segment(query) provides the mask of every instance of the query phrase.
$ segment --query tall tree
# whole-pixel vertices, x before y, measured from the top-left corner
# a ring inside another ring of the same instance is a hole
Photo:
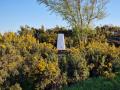
[[[61,15],[64,20],[68,21],[68,22],[74,29],[80,31],[78,30],[83,30],[84,27],[88,27],[92,24],[94,20],[98,20],[103,19],[106,15],[106,5],[108,2],[108,0],[36,0],[40,3],[42,3],[46,5],[49,9],[50,10],[51,10]]]

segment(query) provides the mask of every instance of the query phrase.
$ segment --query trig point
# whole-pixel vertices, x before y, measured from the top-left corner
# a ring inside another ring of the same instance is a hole
[[[57,43],[57,47],[58,51],[62,51],[65,50],[65,45],[64,34],[58,34]]]
[[[62,60],[64,56],[65,54],[66,56],[66,52],[65,43],[64,34],[60,34],[62,33],[58,34],[57,43],[58,56],[58,62],[60,66]]]

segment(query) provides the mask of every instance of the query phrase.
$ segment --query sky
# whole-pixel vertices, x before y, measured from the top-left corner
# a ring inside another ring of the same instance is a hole
[[[56,26],[56,25],[68,27],[69,25],[58,15],[54,13],[52,13],[43,5],[39,5],[37,1],[38,0],[0,0],[0,32],[2,33],[11,31],[16,32],[19,30],[20,30],[20,26],[23,26],[28,25],[32,27],[39,28],[40,28],[42,24],[43,26],[44,24],[45,28],[51,28]],[[120,0],[110,0],[110,2],[107,6],[107,8],[108,16],[104,19],[94,23],[96,24],[94,25],[108,25],[112,24],[115,25],[120,26],[120,11],[119,13],[120,5]]]

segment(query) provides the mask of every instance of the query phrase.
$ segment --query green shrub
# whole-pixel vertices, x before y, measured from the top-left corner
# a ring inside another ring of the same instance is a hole
[[[63,88],[61,89],[64,90],[119,90],[120,87],[119,82],[120,84],[120,75],[117,75],[115,78],[111,79],[107,79],[104,77],[98,77],[90,78],[86,80],[78,82],[76,84],[69,86],[71,87],[66,86]]]
[[[120,55],[119,50],[120,49],[113,46],[108,45],[110,44],[105,43],[97,42],[99,41],[95,41],[90,43],[89,43],[87,47],[86,46],[87,50],[86,55],[86,59],[88,62],[89,66],[91,70],[90,69],[91,73],[91,76],[97,76],[102,75],[108,77],[113,73],[114,73],[114,68],[113,70],[114,64],[117,60],[119,62],[120,60],[119,53]],[[120,67],[120,63],[117,64],[119,64],[118,66]]]
[[[19,84],[16,83],[16,84],[10,87],[10,90],[22,90],[22,89]]]
[[[12,55],[8,54],[3,56],[2,56],[0,60],[0,69],[1,67],[0,72],[0,86],[3,90],[4,87],[4,89],[8,89],[13,83],[17,81],[17,79],[16,78],[12,78],[14,77],[18,75],[19,75],[19,69],[18,71],[19,65],[20,67],[23,61],[23,57],[22,57],[19,55]]]
[[[83,52],[82,53],[79,49],[73,48],[71,48],[69,54],[67,56],[67,70],[68,82],[75,82],[81,80],[87,79],[89,76],[89,68],[88,67],[86,59],[85,61],[85,56]]]
[[[91,31],[86,29],[86,30],[79,34],[81,37],[80,42],[79,44],[78,39],[77,37],[73,37],[74,33],[72,31],[68,31],[62,28],[54,28],[52,32],[52,30],[45,31],[41,29],[37,30],[33,28],[27,27],[23,27],[19,33],[20,34],[12,33],[14,32],[5,33],[4,35],[0,35],[0,89],[8,89],[13,88],[13,89],[20,86],[23,90],[39,90],[44,89],[48,90],[51,89],[57,89],[61,87],[62,86],[84,80],[88,78],[90,77],[88,76],[103,76],[108,78],[112,78],[116,76],[116,74],[120,72],[120,47],[116,48],[115,46],[110,46],[106,41],[107,36],[105,31]],[[56,48],[55,49],[56,43],[57,33],[59,33],[60,32],[65,34],[66,46],[69,48],[65,54],[63,54],[63,57],[58,61],[58,52]],[[19,85],[15,83],[19,83],[21,85]],[[102,37],[102,33],[104,33],[103,35]]]

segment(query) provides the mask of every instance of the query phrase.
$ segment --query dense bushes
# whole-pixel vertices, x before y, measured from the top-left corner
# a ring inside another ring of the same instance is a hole
[[[0,35],[0,89],[21,90],[21,89],[26,90],[40,90],[47,89],[45,90],[60,88],[60,87],[65,85],[69,85],[78,81],[84,80],[90,77],[105,76],[103,77],[111,78],[115,77],[115,76],[120,69],[120,48],[113,45],[109,45],[106,41],[109,34],[103,34],[102,36],[102,31],[93,31],[89,31],[81,32],[82,38],[80,42],[74,37],[74,33],[70,30],[70,31],[65,30],[67,29],[57,27],[52,30],[46,30],[48,31],[41,30],[45,28],[42,28],[38,30],[34,28],[26,27],[22,27],[20,32],[18,33],[9,32],[2,35]],[[56,48],[57,33],[61,32],[66,35],[65,36],[67,51],[63,54],[61,59],[59,61],[58,58],[58,52]]]
[[[70,48],[72,49],[69,49],[66,53],[62,54],[62,57],[59,62],[59,68],[60,68],[63,81],[63,84],[67,84],[69,85],[78,81],[87,79],[89,76],[89,70],[87,62],[85,59],[85,57],[84,53],[79,50],[80,49],[74,48]]]
[[[119,53],[120,55],[119,50],[119,48],[115,48],[114,46],[109,46],[108,43],[104,43],[93,41],[95,42],[90,43],[87,47],[87,52],[86,59],[87,59],[89,64],[91,68],[90,67],[91,75],[93,76],[97,76],[102,75],[107,77],[111,77],[112,74],[113,76],[113,62],[114,64],[116,60],[120,61],[120,58]],[[120,64],[119,62],[118,64]]]
[[[13,86],[11,85],[17,85],[14,83],[19,83],[20,85],[24,90],[29,89],[44,89],[48,85],[54,83],[54,81],[59,75],[60,69],[59,71],[58,62],[57,52],[54,46],[50,44],[44,43],[40,43],[30,34],[22,35],[18,35],[14,33],[6,33],[1,37],[3,37],[3,41],[4,42],[0,43],[0,80],[0,88],[3,89],[7,89],[11,87],[13,88],[19,86]]]
[[[89,68],[88,67],[86,59],[85,61],[85,56],[83,52],[82,52],[78,49],[73,48],[69,50],[71,51],[70,52],[67,57],[67,60],[68,64],[67,62],[68,66],[67,70],[68,78],[69,80],[74,81],[84,80],[84,79],[88,78],[89,74]]]

